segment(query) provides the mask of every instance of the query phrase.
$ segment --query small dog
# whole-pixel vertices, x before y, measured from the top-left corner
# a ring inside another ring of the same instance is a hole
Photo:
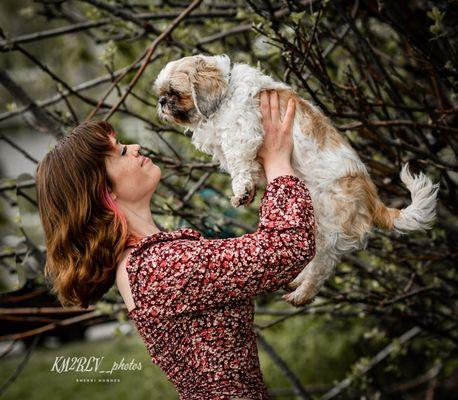
[[[261,90],[276,90],[279,94],[280,116],[284,116],[288,99],[292,97],[296,102],[296,110],[293,125],[293,143],[292,166],[297,175],[305,182],[310,192],[314,208],[316,223],[316,256],[289,285],[293,291],[283,296],[285,300],[297,306],[310,302],[328,277],[343,254],[366,247],[368,233],[373,226],[402,233],[431,228],[436,215],[436,199],[440,184],[433,184],[429,178],[421,172],[417,177],[410,174],[407,163],[402,167],[400,178],[411,193],[412,203],[404,209],[389,208],[383,204],[365,166],[349,143],[332,125],[326,116],[315,106],[300,97],[286,84],[277,82],[249,65],[239,63],[232,66],[229,57],[225,55],[212,56],[196,55],[169,62],[159,74],[153,87],[158,97],[158,113],[161,118],[192,130],[192,143],[200,150],[211,155],[231,177],[233,194],[231,204],[236,207],[252,203],[256,190],[256,184],[264,175],[262,166],[256,157],[263,140],[263,130],[258,95]]]

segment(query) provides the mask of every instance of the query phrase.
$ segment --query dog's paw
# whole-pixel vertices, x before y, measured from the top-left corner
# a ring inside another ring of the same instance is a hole
[[[234,207],[238,207],[242,205],[244,206],[248,206],[254,199],[256,191],[256,187],[252,187],[254,188],[247,188],[244,194],[240,196],[236,195],[231,198],[231,205]]]
[[[295,280],[292,281],[287,284],[288,289],[293,290],[294,290],[298,287],[300,286],[301,282],[299,281],[296,282]]]
[[[293,292],[282,295],[282,299],[288,302],[297,307],[307,305],[313,302],[314,298],[315,297],[310,298],[303,294],[299,292],[293,291]]]
[[[242,203],[242,198],[239,196],[233,196],[230,201],[232,206],[235,207],[239,207]]]

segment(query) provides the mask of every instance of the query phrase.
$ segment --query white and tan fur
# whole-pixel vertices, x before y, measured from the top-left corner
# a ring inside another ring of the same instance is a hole
[[[168,63],[157,77],[154,87],[159,97],[158,112],[161,117],[193,130],[192,143],[203,152],[213,155],[213,159],[219,161],[222,169],[231,174],[233,195],[231,199],[232,206],[247,205],[252,201],[256,190],[256,184],[263,176],[262,167],[256,157],[263,140],[263,134],[258,93],[265,89],[275,89],[279,93],[281,117],[283,117],[288,99],[293,96],[297,103],[293,129],[294,147],[292,157],[292,166],[297,175],[305,182],[311,194],[316,220],[316,256],[289,285],[294,291],[283,296],[285,300],[295,305],[302,305],[312,300],[324,282],[331,274],[336,264],[344,254],[366,247],[368,233],[373,226],[402,233],[430,228],[435,218],[436,200],[439,184],[434,184],[423,172],[413,177],[409,172],[407,163],[402,167],[400,178],[411,193],[412,203],[404,209],[389,208],[383,204],[365,166],[349,143],[332,125],[328,118],[315,106],[300,97],[286,84],[277,82],[257,69],[245,64],[231,64],[227,55],[211,56],[198,55],[184,58]]]

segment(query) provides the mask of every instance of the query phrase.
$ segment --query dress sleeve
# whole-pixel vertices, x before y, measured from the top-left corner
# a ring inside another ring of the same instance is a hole
[[[294,175],[283,175],[275,178],[267,185],[260,203],[260,219],[257,231],[233,238],[217,239],[201,239],[197,241],[189,241],[188,245],[176,247],[161,259],[170,273],[158,271],[167,277],[167,283],[156,287],[159,291],[154,293],[154,297],[158,296],[159,303],[174,315],[186,312],[202,311],[209,307],[214,307],[226,302],[268,293],[284,287],[315,257],[315,218],[310,194],[304,182]]]

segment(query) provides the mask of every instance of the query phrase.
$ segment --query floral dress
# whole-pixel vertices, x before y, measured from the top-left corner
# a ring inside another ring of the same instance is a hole
[[[298,177],[291,175],[281,175],[268,182],[260,204],[260,221],[257,231],[233,238],[219,239],[206,239],[195,229],[183,228],[170,232],[163,231],[146,236],[134,246],[128,257],[126,266],[135,307],[128,315],[135,325],[145,344],[153,362],[161,368],[175,386],[181,400],[269,399],[261,372],[253,323],[254,315],[254,296],[276,291],[281,288],[287,290],[287,286],[310,261],[315,255],[315,239],[316,227],[311,198],[308,189]]]

